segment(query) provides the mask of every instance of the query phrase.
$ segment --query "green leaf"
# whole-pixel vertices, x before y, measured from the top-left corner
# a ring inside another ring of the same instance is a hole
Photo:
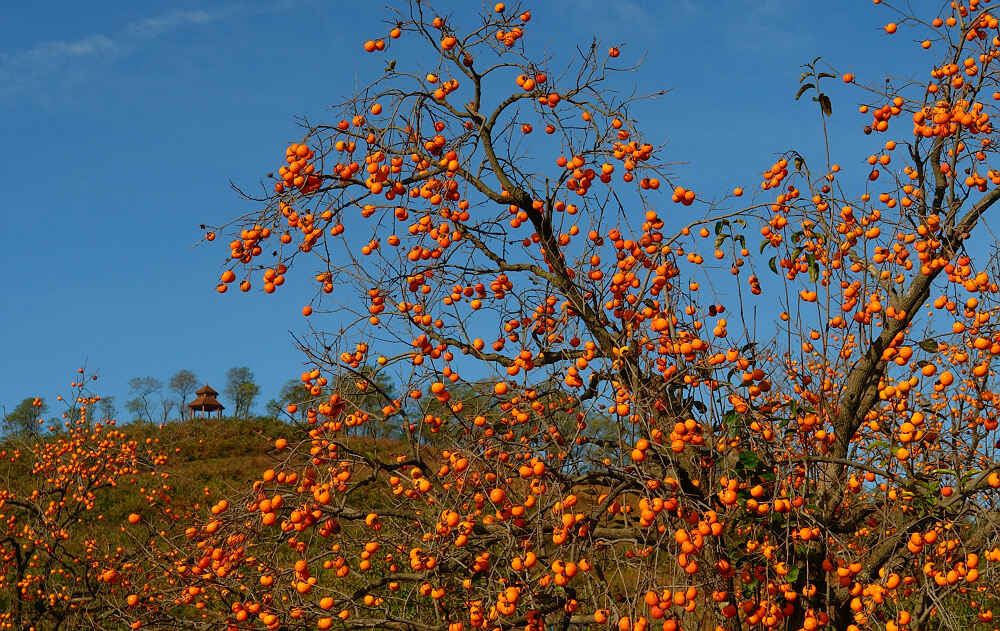
[[[800,157],[799,156],[795,156],[793,162],[796,172],[801,171],[802,168],[804,164],[804,160]]]
[[[770,238],[766,238],[761,241],[761,242],[759,250],[761,254],[762,253],[770,242]]]
[[[776,265],[776,258],[772,257],[769,261],[768,263],[771,270],[776,274],[778,274],[778,271]]]
[[[717,249],[721,246],[730,235],[726,234],[720,234],[715,240],[714,244],[714,248]]]
[[[806,254],[807,259],[807,263],[809,275],[810,282],[816,282],[819,277],[819,267],[816,261],[815,256],[811,251]]]
[[[785,577],[785,580],[789,583],[794,583],[797,579],[800,571],[800,567],[792,567],[789,571]]]
[[[828,117],[832,116],[832,104],[829,97],[826,95],[821,93],[819,96],[819,101],[823,111],[826,116]]]
[[[930,473],[937,475],[947,474],[949,475],[956,476],[956,472],[954,470],[942,468],[938,468],[931,471]]]
[[[738,459],[740,463],[744,468],[752,470],[757,468],[760,462],[758,456],[751,451],[741,451],[739,454]]]
[[[836,75],[826,72],[822,72],[817,75],[818,80],[820,78],[836,78]]]
[[[928,352],[937,352],[938,348],[938,343],[932,339],[926,339],[918,343],[918,346],[922,349]]]
[[[802,85],[798,91],[795,96],[795,100],[799,100],[802,95],[809,89],[815,89],[816,86],[812,83],[807,83]]]

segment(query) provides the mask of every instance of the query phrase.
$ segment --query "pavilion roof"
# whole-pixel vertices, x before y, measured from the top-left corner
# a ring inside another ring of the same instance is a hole
[[[197,392],[198,396],[194,400],[187,404],[190,409],[202,411],[218,411],[226,408],[216,399],[218,393],[207,384]]]

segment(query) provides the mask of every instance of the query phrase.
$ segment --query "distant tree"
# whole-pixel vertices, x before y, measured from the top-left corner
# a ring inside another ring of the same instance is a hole
[[[244,417],[248,415],[260,390],[259,385],[255,383],[253,374],[248,366],[230,368],[226,374],[226,384],[223,392],[234,404],[234,417]]]
[[[187,397],[195,392],[200,382],[196,374],[189,370],[185,369],[181,369],[169,379],[168,384],[169,390],[178,396],[177,405],[179,412],[183,415]]]
[[[170,421],[171,414],[175,408],[177,402],[168,396],[161,394],[159,398],[160,403],[159,412],[159,417],[160,423],[165,424]]]
[[[4,414],[2,426],[5,434],[18,434],[34,436],[38,435],[38,420],[46,414],[48,407],[42,399],[34,397],[26,397],[10,412]]]
[[[133,418],[139,418],[152,421],[152,411],[154,402],[152,396],[161,391],[163,387],[163,383],[159,380],[151,376],[144,377],[135,377],[129,380],[129,386],[130,390],[135,396],[126,403],[126,408],[133,416]]]
[[[307,406],[303,405],[311,396],[301,380],[297,379],[291,379],[282,386],[276,399],[272,399],[267,402],[266,407],[268,415],[273,415],[281,417],[283,412],[287,412],[289,406],[294,405],[296,406],[294,413],[289,413],[295,418],[304,419],[306,415]]]
[[[100,398],[96,405],[96,420],[107,421],[105,420],[116,419],[118,412],[115,402],[115,395],[107,395]]]

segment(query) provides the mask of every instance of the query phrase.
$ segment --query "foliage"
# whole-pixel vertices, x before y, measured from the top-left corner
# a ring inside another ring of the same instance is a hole
[[[114,395],[99,396],[95,406],[96,412],[93,420],[105,421],[118,418],[118,413]]]
[[[282,411],[287,411],[290,405],[295,412],[293,419],[297,415],[301,420],[305,420],[305,407],[300,408],[299,403],[303,401],[306,397],[303,391],[302,382],[297,379],[290,379],[283,384],[279,391],[278,398],[269,400],[264,406],[268,414],[280,415]]]
[[[159,380],[151,376],[131,378],[128,383],[130,392],[135,396],[126,402],[125,409],[132,414],[133,418],[152,421],[154,417],[155,402],[153,395],[161,392],[164,384]]]
[[[14,409],[3,415],[2,426],[5,433],[25,434],[33,436],[38,434],[39,421],[45,417],[48,407],[43,399],[35,397],[26,397]]]
[[[199,380],[195,373],[187,369],[182,369],[169,378],[168,385],[170,391],[177,395],[178,399],[176,402],[177,408],[182,416],[186,411],[187,397],[198,389]]]
[[[234,404],[234,416],[242,418],[248,415],[261,388],[254,381],[254,376],[250,368],[245,367],[233,367],[227,371],[224,393]]]

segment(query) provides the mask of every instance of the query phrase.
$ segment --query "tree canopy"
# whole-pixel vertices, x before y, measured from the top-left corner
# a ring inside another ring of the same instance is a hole
[[[233,415],[239,418],[244,418],[249,414],[260,391],[259,385],[255,382],[253,373],[249,367],[244,366],[230,368],[227,372],[223,394],[231,400],[234,406]]]
[[[188,369],[182,369],[171,377],[168,383],[169,390],[178,396],[177,407],[181,414],[186,413],[187,398],[197,390],[200,382],[196,374]]]
[[[36,397],[26,397],[9,412],[5,412],[2,425],[5,432],[30,435],[37,435],[39,430],[39,421],[43,419],[48,410],[48,406],[43,399]]]

